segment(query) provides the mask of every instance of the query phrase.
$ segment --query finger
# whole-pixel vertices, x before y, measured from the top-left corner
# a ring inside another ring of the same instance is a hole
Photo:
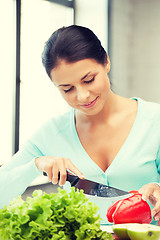
[[[58,178],[59,170],[57,162],[55,161],[52,168],[52,182],[53,184],[57,184],[58,182]]]
[[[154,220],[156,221],[160,220],[160,212],[155,215],[154,216]]]
[[[82,173],[70,160],[71,159],[67,159],[66,164],[66,168],[68,169],[78,176],[80,179],[84,179],[85,177]]]
[[[67,176],[67,173],[66,168],[65,159],[61,159],[63,160],[59,162],[59,168],[60,176],[59,185],[61,186],[65,184]]]
[[[153,197],[154,199],[155,205],[153,209],[152,210],[152,216],[156,216],[154,217],[159,216],[160,218],[160,195],[158,191],[156,193],[156,190]]]
[[[158,197],[157,199],[156,194],[155,196],[153,192],[153,196],[152,194],[149,198],[150,203],[154,206],[155,206],[158,200]]]
[[[139,193],[142,194],[142,199],[145,201],[147,201],[149,198],[153,193],[153,189],[151,188],[145,188],[143,189],[142,187],[140,190],[139,188]]]
[[[60,171],[60,176],[59,185],[61,186],[65,184],[67,177],[67,172],[65,169],[64,171]]]
[[[46,163],[44,167],[44,170],[42,171],[46,172],[46,173],[48,177],[48,179],[51,183],[52,179],[52,164],[46,161]]]
[[[47,173],[49,183],[50,182],[52,182],[52,168],[50,167],[48,171],[44,171]]]

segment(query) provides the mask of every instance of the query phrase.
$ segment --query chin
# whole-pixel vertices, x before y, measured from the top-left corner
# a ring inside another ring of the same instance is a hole
[[[103,108],[104,107],[100,106],[102,107],[98,106],[96,107],[95,107],[91,109],[87,109],[84,111],[83,109],[83,113],[84,113],[89,116],[95,116],[101,113]]]

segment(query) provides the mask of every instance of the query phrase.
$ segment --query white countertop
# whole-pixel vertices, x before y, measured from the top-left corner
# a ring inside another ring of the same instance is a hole
[[[101,227],[101,230],[106,231],[108,232],[106,233],[113,233],[112,226],[110,225],[101,225],[100,229]]]

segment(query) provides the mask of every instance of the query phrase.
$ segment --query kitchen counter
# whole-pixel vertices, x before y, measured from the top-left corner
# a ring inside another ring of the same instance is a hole
[[[107,233],[112,233],[113,239],[116,240],[120,240],[120,238],[119,238],[113,233],[112,228],[110,225],[101,225],[101,229],[104,231],[107,231]]]

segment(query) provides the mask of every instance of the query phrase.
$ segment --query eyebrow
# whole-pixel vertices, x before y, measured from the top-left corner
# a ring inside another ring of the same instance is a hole
[[[92,72],[88,72],[86,75],[81,78],[81,80],[83,80]],[[70,86],[70,84],[62,84],[58,85],[58,87],[62,86],[66,87],[64,86]]]

